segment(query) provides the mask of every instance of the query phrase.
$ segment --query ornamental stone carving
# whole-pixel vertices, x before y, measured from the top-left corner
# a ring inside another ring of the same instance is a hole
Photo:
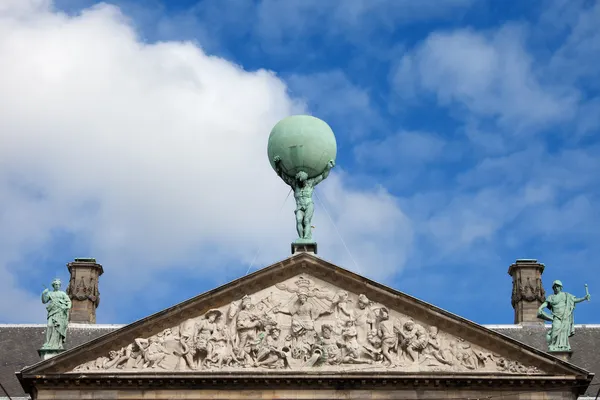
[[[66,292],[71,299],[75,299],[81,301],[85,300],[89,300],[97,306],[100,299],[97,279],[94,279],[94,277],[88,277],[87,283],[83,276],[77,279],[73,276],[70,281]]]
[[[539,301],[540,303],[544,302],[546,297],[544,289],[540,278],[534,278],[526,277],[525,283],[523,283],[521,278],[519,277],[513,285],[513,290],[511,298],[511,303],[514,308],[517,303],[523,300],[528,302]]]
[[[442,331],[436,326],[423,323],[371,300],[366,295],[351,293],[309,276],[301,275],[259,292],[242,296],[228,305],[209,310],[198,316],[184,321],[155,335],[136,338],[124,347],[110,350],[107,354],[76,367],[72,372],[134,371],[186,371],[285,370],[360,371],[394,370],[403,371],[493,372],[513,374],[538,374],[543,372],[490,352],[476,345]]]

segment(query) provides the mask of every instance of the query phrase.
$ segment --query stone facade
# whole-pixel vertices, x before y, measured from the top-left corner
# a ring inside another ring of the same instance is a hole
[[[568,399],[583,394],[593,378],[589,372],[515,340],[326,262],[311,254],[299,253],[283,261],[110,333],[20,372],[19,378],[25,390],[37,399],[102,398],[154,399],[171,398],[195,399],[214,398],[309,398],[313,399],[356,398],[448,399],[507,395],[511,398]]]

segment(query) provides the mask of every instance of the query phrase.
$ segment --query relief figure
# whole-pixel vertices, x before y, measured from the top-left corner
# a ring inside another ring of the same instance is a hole
[[[385,307],[383,307],[378,310],[378,320],[379,324],[378,335],[381,341],[381,353],[386,362],[386,366],[391,368],[395,366],[394,358],[391,352],[397,351],[398,345],[398,334],[399,330],[397,324],[389,318],[389,310]]]
[[[301,358],[305,360],[310,356],[312,347],[316,344],[317,336],[313,322],[322,316],[332,312],[331,308],[325,309],[316,302],[314,298],[309,301],[307,293],[299,292],[295,302],[287,308],[275,308],[272,312],[286,314],[291,316],[291,329],[290,333],[292,344],[292,357],[297,359]]]
[[[403,328],[400,333],[401,336],[400,347],[409,357],[413,363],[418,363],[420,354],[425,349],[429,342],[429,338],[427,332],[424,327],[411,320],[404,323]]]
[[[342,362],[352,364],[359,364],[364,363],[368,364],[372,363],[372,360],[366,360],[360,358],[361,351],[361,347],[358,342],[357,337],[358,335],[354,320],[347,320],[345,326],[342,331],[342,335],[344,346],[344,354]]]
[[[441,331],[434,325],[422,324],[397,311],[371,301],[364,293],[359,295],[325,285],[315,285],[309,280],[301,276],[275,285],[257,294],[262,299],[255,303],[248,294],[237,300],[188,319],[148,337],[138,337],[124,347],[106,350],[100,357],[77,366],[72,372],[167,370],[220,370],[238,372],[243,368],[286,370],[317,370],[341,372],[347,369],[367,368],[374,371],[386,370],[467,372],[475,370],[516,374],[541,373],[538,369],[491,353],[456,336]],[[370,364],[363,367],[355,364]]]
[[[288,354],[281,349],[279,345],[279,341],[281,330],[276,327],[272,327],[270,331],[259,344],[255,364],[253,364],[257,367],[280,368],[290,368],[288,357]]]
[[[422,362],[433,359],[442,364],[448,365],[452,365],[451,356],[453,355],[449,354],[449,350],[445,349],[444,344],[438,336],[438,328],[435,326],[431,326],[428,332],[428,343],[423,352],[424,358],[423,356]]]
[[[341,349],[344,345],[340,338],[336,335],[334,331],[332,326],[328,324],[323,324],[321,327],[321,334],[319,338],[320,342],[319,345],[322,350],[323,362],[330,365],[339,365],[342,361],[342,351]]]
[[[262,322],[258,315],[253,312],[253,307],[251,297],[246,295],[242,298],[241,307],[235,319],[235,326],[237,334],[237,340],[234,351],[236,353],[236,357],[242,359],[247,366],[253,363],[251,354],[256,348],[259,328],[262,328]]]
[[[194,369],[198,369],[202,367],[206,367],[206,360],[210,360],[212,358],[213,344],[213,336],[217,329],[217,325],[216,321],[222,314],[220,310],[213,309],[208,311],[205,315],[203,319],[201,319],[196,328],[195,346],[198,358],[199,358]]]

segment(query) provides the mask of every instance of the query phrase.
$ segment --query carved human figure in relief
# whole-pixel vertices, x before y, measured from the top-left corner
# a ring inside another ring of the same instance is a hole
[[[428,331],[428,346],[422,351],[426,358],[432,358],[442,364],[448,365],[452,365],[451,355],[446,354],[447,351],[443,348],[443,344],[438,336],[438,328],[435,326],[431,326]]]
[[[387,367],[394,367],[395,363],[391,352],[397,350],[398,344],[398,328],[394,321],[390,320],[389,315],[389,310],[385,307],[381,307],[378,311],[378,317],[379,323],[378,334],[381,339],[381,352],[383,357],[386,361]]]
[[[348,297],[348,292],[344,290],[338,290],[334,296],[332,300],[332,305],[334,312],[334,318],[340,322],[343,327],[344,323],[354,317],[352,308],[350,305],[351,301]]]
[[[257,367],[280,368],[290,368],[288,356],[281,348],[279,341],[281,330],[277,327],[272,327],[269,332],[258,345],[258,349],[255,364],[253,364]]]
[[[590,299],[591,297],[587,291],[586,285],[586,294],[583,298],[578,298],[572,294],[564,292],[561,280],[555,280],[552,287],[555,294],[549,296],[543,304],[538,308],[538,317],[552,322],[552,327],[548,332],[546,338],[549,351],[570,351],[569,337],[574,335],[574,310],[576,304]],[[551,312],[551,314],[546,313],[543,309],[547,307]]]
[[[168,352],[159,341],[159,340],[156,336],[152,336],[148,339],[140,338],[134,339],[139,348],[141,348],[143,353],[145,363],[143,368],[154,368],[158,367],[165,357],[169,354]]]
[[[213,346],[212,338],[217,329],[217,325],[216,321],[222,314],[220,310],[212,309],[205,314],[204,318],[199,321],[196,328],[197,333],[196,335],[195,342],[197,351],[200,358],[194,369],[196,369],[207,366],[205,361],[210,360],[212,356]]]
[[[401,333],[402,339],[399,346],[404,350],[414,363],[419,363],[419,356],[428,344],[429,340],[427,332],[424,327],[411,320],[404,323]]]
[[[187,365],[190,369],[196,369],[196,363],[194,358],[197,353],[196,343],[195,340],[197,333],[197,324],[193,319],[189,319],[182,322],[179,326],[179,336],[181,344],[187,348],[187,352],[183,356],[185,361]]]
[[[52,285],[53,291],[49,291],[46,287],[42,293],[41,298],[42,303],[46,304],[47,314],[47,319],[46,340],[41,349],[64,349],[67,333],[69,311],[72,305],[71,300],[65,292],[60,290],[61,282],[58,278],[53,280]]]
[[[378,362],[383,360],[382,347],[382,340],[377,329],[373,329],[367,333],[367,343],[362,342],[362,347],[365,351],[374,361]]]
[[[377,329],[376,325],[376,317],[375,312],[373,309],[373,303],[363,294],[358,295],[357,309],[353,310],[358,334],[358,339],[359,343],[366,343],[368,340],[368,333]]]
[[[283,170],[281,163],[281,158],[275,155],[274,162],[276,170],[279,177],[294,190],[294,195],[296,202],[296,208],[295,212],[297,224],[297,232],[300,240],[312,241],[312,230],[311,223],[314,212],[314,204],[312,198],[314,187],[319,183],[326,179],[329,174],[331,169],[335,166],[335,162],[332,160],[329,161],[324,171],[318,176],[309,179],[307,173],[303,171],[298,172],[294,177],[287,175]]]
[[[320,345],[323,352],[324,363],[331,365],[336,365],[342,363],[342,352],[341,348],[345,345],[335,333],[333,327],[329,324],[324,324],[321,326]]]
[[[473,352],[476,362],[477,368],[481,367],[485,368],[488,364],[488,363],[492,363],[494,360],[493,356],[491,353],[479,350],[480,351],[473,350]]]
[[[140,348],[136,342],[129,344],[125,349],[125,355],[128,359],[124,368],[127,369],[140,368],[143,366],[144,362],[143,350]]]
[[[106,361],[104,365],[104,369],[118,368],[122,368],[124,363],[128,360],[128,356],[127,356],[124,351],[126,349],[122,349],[118,351],[113,350],[109,352],[109,357]]]
[[[230,335],[226,327],[217,324],[217,327],[211,339],[213,344],[211,354],[205,360],[207,367],[215,367],[220,369],[224,366],[229,366],[238,361],[235,357],[233,349],[233,343]]]
[[[357,331],[354,320],[347,320],[345,326],[342,331],[342,336],[344,343],[343,359],[343,363],[358,364],[365,363],[369,364],[373,361],[371,360],[360,359],[361,351],[361,347],[358,342],[357,337],[358,336]]]
[[[237,333],[237,343],[235,343],[237,358],[242,359],[248,365],[253,363],[251,354],[257,342],[257,337],[258,329],[262,327],[262,322],[258,315],[255,314],[252,309],[253,308],[252,301],[250,296],[245,295],[242,299],[239,312],[237,313],[235,325]]]
[[[459,338],[450,342],[449,347],[449,351],[454,357],[457,363],[468,369],[472,370],[476,369],[477,365],[476,360],[472,357],[474,357],[470,344]]]
[[[308,355],[316,341],[317,335],[315,331],[314,322],[323,315],[329,314],[332,312],[331,308],[324,309],[309,301],[307,291],[301,287],[297,295],[297,299],[292,305],[287,308],[281,308],[277,307],[273,309],[273,313],[279,313],[286,314],[291,316],[291,330],[290,334],[292,338],[293,354],[291,355],[295,358],[304,357]]]

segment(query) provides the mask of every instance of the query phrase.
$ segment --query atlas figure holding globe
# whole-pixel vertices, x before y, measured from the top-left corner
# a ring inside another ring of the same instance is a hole
[[[312,198],[314,187],[328,176],[330,171],[335,165],[335,160],[329,160],[323,172],[319,175],[313,178],[308,178],[308,174],[304,171],[300,171],[293,177],[286,175],[281,167],[281,157],[275,156],[273,161],[276,167],[276,172],[285,183],[292,187],[296,203],[296,208],[295,212],[296,218],[298,237],[304,241],[312,241],[312,227],[311,223],[314,212],[314,204]]]
[[[337,146],[333,132],[327,123],[317,118],[307,115],[294,115],[283,119],[276,124],[270,133],[267,151],[270,164],[280,178],[293,189],[296,205],[295,213],[298,238],[294,243],[299,244],[311,244],[316,245],[312,238],[312,219],[314,212],[314,204],[312,198],[315,186],[327,178],[331,170],[335,165]]]

